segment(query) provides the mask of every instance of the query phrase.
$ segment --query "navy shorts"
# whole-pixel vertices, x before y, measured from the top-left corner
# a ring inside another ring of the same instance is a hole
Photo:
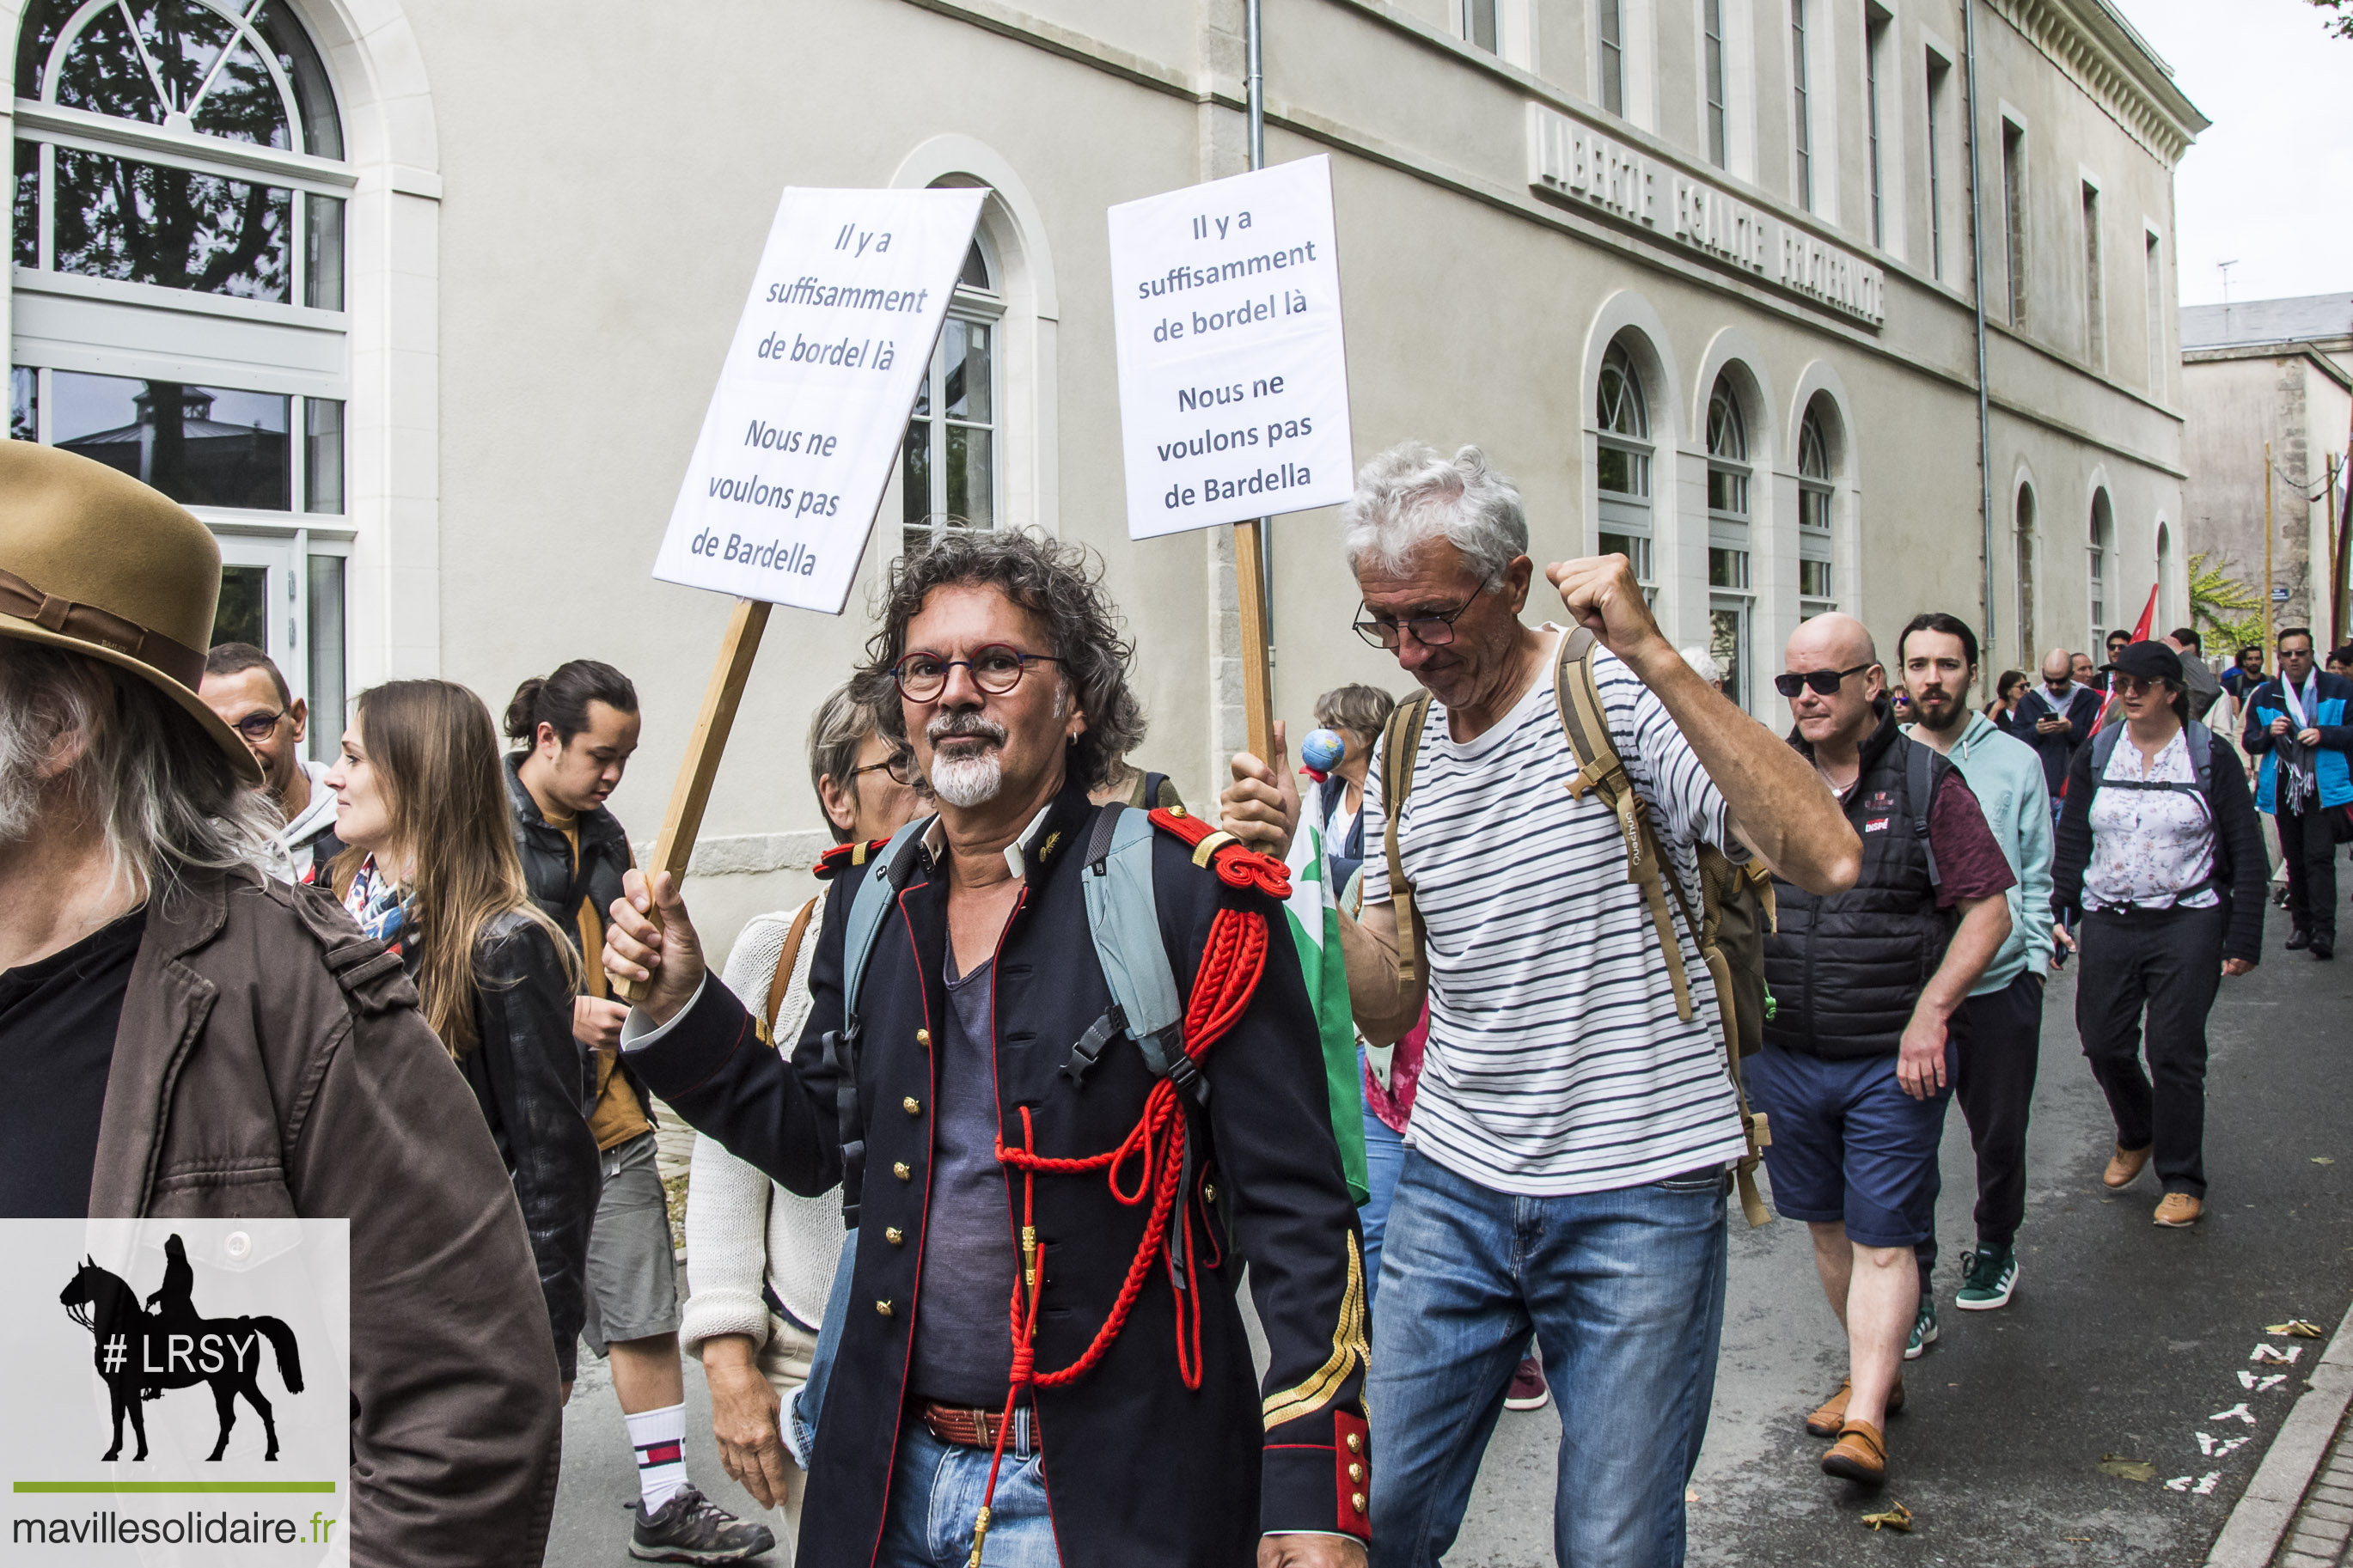
[[[1852,1242],[1879,1247],[1911,1247],[1931,1237],[1938,1187],[1936,1163],[1952,1076],[1953,1042],[1947,1041],[1947,1089],[1924,1100],[1914,1100],[1898,1083],[1896,1055],[1831,1061],[1766,1047],[1744,1061],[1744,1078],[1752,1109],[1767,1114],[1770,1141],[1765,1155],[1775,1206],[1785,1216],[1810,1223],[1843,1222]]]

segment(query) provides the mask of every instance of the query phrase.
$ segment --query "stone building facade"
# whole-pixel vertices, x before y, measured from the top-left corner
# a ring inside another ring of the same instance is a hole
[[[987,186],[982,230],[863,574],[949,524],[1036,526],[1097,549],[1130,618],[1154,732],[1139,760],[1206,797],[1241,731],[1230,542],[1222,531],[1129,544],[1124,525],[1104,209],[1245,167],[1243,0],[722,0],[657,9],[584,0],[545,15],[442,0],[0,0],[16,30],[14,265],[0,290],[12,351],[15,434],[110,454],[177,489],[219,531],[231,564],[229,625],[267,639],[323,711],[385,677],[438,671],[500,702],[519,678],[585,654],[619,664],[645,694],[648,742],[616,808],[650,839],[728,607],[647,572],[779,189],[788,184]],[[2106,0],[1273,0],[1264,16],[1269,159],[1332,154],[1358,459],[1404,437],[1480,444],[1524,488],[1538,560],[1627,550],[1679,642],[1714,645],[1760,719],[1787,721],[1766,683],[1796,622],[1827,606],[1858,612],[1883,637],[1928,606],[1989,620],[1995,668],[2129,622],[2179,545],[2184,461],[2174,282],[2172,168],[2204,121]],[[713,925],[783,901],[819,841],[801,750],[807,717],[867,635],[858,595],[843,618],[781,614],[770,628],[701,847]],[[1404,678],[1346,631],[1356,600],[1329,510],[1272,525],[1276,710],[1298,722],[1328,686]],[[1971,142],[1981,211],[1992,527],[1981,529]]]

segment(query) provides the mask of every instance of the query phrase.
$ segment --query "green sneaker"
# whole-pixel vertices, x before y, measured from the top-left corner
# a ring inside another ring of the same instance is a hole
[[[2012,1247],[1979,1247],[1971,1257],[1955,1302],[1957,1309],[1967,1310],[1991,1310],[2008,1305],[2021,1272]]]
[[[1939,1336],[1935,1302],[1932,1297],[1924,1294],[1920,1301],[1918,1313],[1904,1354],[1905,1361],[1918,1360],[1928,1345],[1934,1343]]]

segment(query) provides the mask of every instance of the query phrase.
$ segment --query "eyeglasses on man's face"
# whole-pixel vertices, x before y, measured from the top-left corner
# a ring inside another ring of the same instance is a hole
[[[1352,623],[1354,631],[1367,644],[1394,651],[1400,647],[1404,637],[1409,634],[1424,647],[1447,646],[1455,640],[1454,623],[1479,596],[1475,593],[1450,611],[1425,614],[1399,619],[1371,613],[1360,600],[1360,611],[1368,612]]]
[[[944,689],[951,670],[960,666],[966,668],[975,685],[985,693],[1001,696],[1018,687],[1029,664],[1039,662],[1062,662],[1055,657],[1025,652],[1008,644],[991,644],[976,648],[967,659],[949,659],[926,649],[908,653],[892,667],[892,677],[899,691],[908,701],[923,702],[934,701]]]
[[[267,742],[274,733],[279,724],[286,716],[285,710],[281,710],[274,712],[249,714],[239,720],[233,726],[245,740],[257,744]]]
[[[1866,662],[1841,671],[1820,670],[1802,672],[1783,672],[1773,677],[1773,684],[1777,691],[1786,699],[1795,699],[1802,689],[1810,689],[1817,695],[1827,698],[1835,695],[1845,679],[1868,670],[1873,664]]]

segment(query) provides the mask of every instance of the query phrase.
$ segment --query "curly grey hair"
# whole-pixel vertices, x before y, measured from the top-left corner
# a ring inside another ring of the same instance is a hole
[[[151,897],[168,896],[195,874],[261,864],[279,827],[275,808],[261,792],[244,784],[226,756],[191,717],[145,680],[69,650],[0,638],[0,844],[17,842],[41,829],[45,797],[99,820],[116,878],[145,886]],[[44,783],[37,776],[40,764],[77,735],[83,753],[61,776]]]
[[[1069,767],[1080,784],[1092,792],[1112,779],[1124,755],[1142,743],[1147,721],[1128,681],[1134,646],[1121,635],[1119,613],[1102,586],[1100,563],[1083,549],[1018,531],[950,531],[931,547],[893,563],[884,589],[880,626],[867,645],[868,663],[851,680],[851,692],[872,710],[879,731],[896,744],[908,744],[904,711],[891,672],[905,648],[906,628],[932,592],[944,587],[971,584],[992,586],[1044,622],[1066,695],[1086,717],[1086,730],[1071,742]]]
[[[1408,440],[1375,457],[1359,470],[1355,496],[1343,507],[1344,545],[1351,568],[1360,572],[1367,563],[1390,572],[1401,571],[1412,549],[1428,540],[1442,536],[1454,545],[1488,593],[1503,587],[1510,563],[1528,551],[1528,534],[1521,497],[1513,480],[1490,469],[1479,447],[1465,445],[1449,460],[1425,441]]]

